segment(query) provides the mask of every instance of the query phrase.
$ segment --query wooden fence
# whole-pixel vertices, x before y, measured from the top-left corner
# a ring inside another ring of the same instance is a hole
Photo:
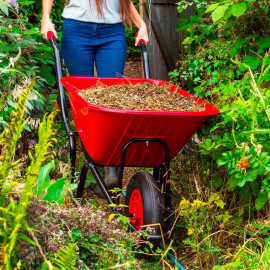
[[[148,46],[149,59],[150,67],[150,72],[151,78],[165,80],[169,80],[168,72],[173,70],[176,66],[176,62],[180,59],[180,55],[183,50],[181,45],[183,38],[181,34],[175,30],[179,19],[179,14],[177,10],[177,0],[152,0],[151,11],[149,9],[149,5],[147,0],[140,0],[140,11],[147,25],[149,25],[149,17],[151,17],[151,28],[152,36],[151,41]]]

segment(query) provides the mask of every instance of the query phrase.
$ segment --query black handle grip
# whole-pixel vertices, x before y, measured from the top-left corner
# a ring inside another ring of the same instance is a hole
[[[144,75],[146,79],[150,79],[150,72],[149,61],[148,54],[144,40],[140,40],[139,42],[139,46],[141,51],[142,58],[144,71]]]
[[[141,40],[139,43],[140,48],[143,62],[144,74],[144,75],[146,79],[150,79],[150,71],[149,62],[148,53],[147,51],[145,42]]]

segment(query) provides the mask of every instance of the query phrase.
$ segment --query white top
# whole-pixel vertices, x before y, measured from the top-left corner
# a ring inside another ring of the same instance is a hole
[[[64,18],[72,19],[80,21],[90,22],[97,23],[102,23],[113,24],[121,22],[120,10],[119,5],[119,0],[103,0],[103,16],[98,13],[95,0],[70,0],[70,3],[64,8],[63,15]]]

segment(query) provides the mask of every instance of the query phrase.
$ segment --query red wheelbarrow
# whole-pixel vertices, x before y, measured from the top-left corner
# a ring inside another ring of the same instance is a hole
[[[63,119],[70,143],[70,153],[72,168],[72,177],[74,177],[76,157],[76,136],[80,137],[86,156],[87,161],[82,168],[76,196],[82,197],[87,171],[91,172],[96,180],[109,204],[115,204],[109,191],[98,169],[99,166],[119,166],[118,188],[122,191],[127,207],[124,212],[120,207],[113,207],[112,211],[116,214],[120,214],[129,217],[131,228],[141,234],[144,227],[151,227],[148,239],[158,241],[169,236],[171,232],[171,215],[173,211],[171,206],[170,175],[170,162],[209,116],[220,113],[216,107],[165,81],[149,79],[149,66],[145,43],[141,40],[140,45],[144,67],[145,79],[107,78],[81,77],[62,77],[61,61],[57,43],[53,35],[50,31],[47,36],[53,47],[57,71],[56,73]],[[199,112],[140,111],[114,109],[102,107],[90,104],[79,95],[78,91],[96,86],[98,82],[108,86],[122,83],[129,84],[134,84],[146,82],[159,85],[166,84],[171,86],[171,90],[185,96],[192,96],[196,102],[205,106],[205,111]],[[132,166],[153,168],[153,173],[138,171],[130,180],[126,191],[122,190],[123,168]],[[68,118],[64,87],[67,89],[76,130],[72,130]],[[118,197],[116,205],[120,202]]]

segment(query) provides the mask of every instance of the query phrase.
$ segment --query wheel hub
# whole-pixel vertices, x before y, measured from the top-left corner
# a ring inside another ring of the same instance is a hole
[[[131,195],[129,203],[129,214],[134,214],[132,215],[134,216],[129,218],[131,223],[137,230],[141,230],[142,229],[141,227],[143,224],[143,204],[141,194],[139,190],[140,189],[134,189]]]

